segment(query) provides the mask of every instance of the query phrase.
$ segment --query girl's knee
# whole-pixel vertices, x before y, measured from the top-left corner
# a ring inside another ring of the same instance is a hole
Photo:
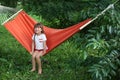
[[[32,54],[32,58],[35,58],[34,54],[33,56]]]
[[[40,59],[40,56],[36,56],[36,59]]]
[[[35,58],[36,57],[36,53],[35,52],[32,56],[32,58]]]

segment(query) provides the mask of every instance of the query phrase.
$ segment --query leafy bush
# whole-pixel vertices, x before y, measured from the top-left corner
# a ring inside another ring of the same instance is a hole
[[[88,71],[92,73],[92,76],[93,80],[97,80],[95,79],[100,80],[113,80],[112,77],[117,75],[116,70],[118,70],[120,65],[120,59],[119,61],[120,53],[119,55],[118,51],[114,50],[109,53],[111,54],[106,56],[101,60],[100,60],[98,64],[94,64],[94,65],[90,67]]]
[[[56,48],[47,55],[43,57],[42,58],[43,70],[43,74],[39,76],[34,73],[30,73],[29,70],[31,67],[31,56],[3,27],[0,27],[0,66],[1,64],[0,71],[0,79],[3,80],[9,80],[13,79],[18,80],[27,80],[31,79],[34,80],[38,79],[47,80],[79,80],[113,80],[120,79],[119,74],[120,76],[120,69],[119,71],[120,63],[120,37],[120,13],[119,15],[120,9],[120,5],[116,4],[114,9],[111,9],[101,16],[95,21],[87,27],[75,35],[58,47]],[[49,26],[55,28],[64,28],[68,26],[70,26],[79,22],[80,21],[84,20],[89,17],[94,17],[101,11],[106,8],[109,4],[114,2],[116,0],[109,0],[91,1],[87,0],[77,1],[70,1],[72,0],[65,1],[63,0],[50,2],[52,1],[34,1],[24,0],[22,3],[24,8],[33,18],[39,22],[41,22],[47,26]]]

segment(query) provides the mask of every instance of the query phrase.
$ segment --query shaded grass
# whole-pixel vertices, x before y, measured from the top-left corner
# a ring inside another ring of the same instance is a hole
[[[41,58],[42,62],[43,74],[39,75],[38,76],[37,71],[33,73],[30,72],[31,66],[31,56],[13,37],[4,27],[0,27],[0,80],[88,80],[89,79],[89,75],[87,72],[87,68],[89,68],[81,65],[81,64],[83,61],[80,54],[81,54],[80,50],[75,47],[74,48],[74,43],[68,40],[61,45],[45,56]]]

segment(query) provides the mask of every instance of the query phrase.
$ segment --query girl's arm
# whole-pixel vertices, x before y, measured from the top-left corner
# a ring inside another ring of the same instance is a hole
[[[32,40],[32,48],[31,46],[32,50],[31,53],[35,52],[34,51],[34,40]]]
[[[46,53],[46,41],[43,41],[43,46],[44,48],[43,53]]]

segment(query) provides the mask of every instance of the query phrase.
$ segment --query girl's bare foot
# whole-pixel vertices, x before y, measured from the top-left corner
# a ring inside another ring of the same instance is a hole
[[[40,69],[39,71],[38,69],[38,74],[42,74],[42,69]]]
[[[31,72],[33,72],[37,69],[32,69]]]

